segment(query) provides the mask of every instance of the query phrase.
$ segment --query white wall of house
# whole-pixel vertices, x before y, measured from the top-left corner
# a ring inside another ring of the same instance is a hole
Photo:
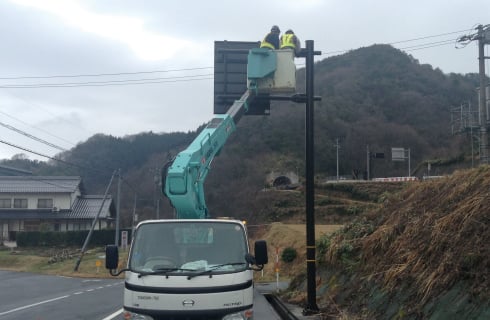
[[[8,223],[2,223],[1,225],[0,223],[0,228],[1,232],[0,235],[2,239],[8,239]]]
[[[77,187],[76,191],[70,194],[70,206],[76,201],[77,197],[81,196],[81,193],[79,189]]]
[[[11,199],[12,207],[14,209],[14,199],[27,199],[27,209],[38,209],[38,199],[53,199],[53,207],[61,209],[70,209],[73,202],[71,194],[67,193],[61,194],[51,194],[47,193],[33,194],[22,194],[18,193],[14,194],[2,193],[0,196],[1,199]]]

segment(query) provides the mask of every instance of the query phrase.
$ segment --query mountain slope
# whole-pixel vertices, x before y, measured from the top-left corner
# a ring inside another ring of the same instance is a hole
[[[317,242],[320,278],[317,289],[322,306],[327,309],[333,306],[333,302],[367,319],[487,319],[490,315],[490,232],[490,212],[488,208],[490,181],[490,166],[483,166],[477,169],[456,171],[453,175],[441,179],[410,184],[403,190],[390,196],[379,209],[364,215],[332,236],[327,236]],[[292,285],[300,287],[305,276],[299,275]]]
[[[322,101],[315,103],[315,176],[320,180],[336,174],[336,154],[335,141],[339,138],[339,174],[349,177],[353,171],[366,172],[366,150],[385,154],[385,159],[373,159],[369,177],[399,176],[407,174],[407,163],[391,161],[390,151],[392,147],[410,148],[412,168],[422,168],[424,162],[444,159],[455,162],[471,152],[471,146],[466,137],[451,135],[450,109],[469,99],[476,105],[474,89],[478,84],[476,75],[444,74],[428,65],[421,65],[410,56],[388,45],[375,45],[323,60],[315,64],[315,95],[322,95]],[[206,183],[206,195],[212,215],[227,214],[239,217],[251,215],[250,211],[261,209],[254,205],[254,199],[267,182],[265,177],[271,172],[298,172],[301,178],[304,171],[304,105],[285,102],[272,102],[271,116],[263,117],[252,116],[243,118],[219,156],[214,161]],[[79,167],[70,167],[52,161],[45,166],[31,165],[35,174],[80,174],[86,183],[87,190],[92,193],[102,193],[114,169],[121,168],[125,181],[134,188],[123,188],[123,213],[130,222],[135,191],[148,201],[142,204],[149,216],[154,215],[158,189],[154,180],[163,164],[188,145],[196,133],[157,134],[152,132],[121,138],[98,134],[59,157]],[[304,68],[297,72],[298,92],[304,92]],[[447,171],[444,167],[433,165],[431,173],[437,175]],[[172,210],[166,203],[161,209],[162,214],[172,217]],[[5,165],[25,167],[21,161],[3,161]]]

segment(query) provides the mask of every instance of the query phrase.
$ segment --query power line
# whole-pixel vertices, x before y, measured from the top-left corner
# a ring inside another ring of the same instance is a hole
[[[4,77],[0,77],[0,80],[10,80],[33,79],[39,79],[62,78],[69,78],[92,77],[119,76],[128,75],[149,74],[174,72],[191,71],[209,69],[213,69],[213,67],[195,67],[191,68],[185,68],[162,70],[143,71],[131,72],[105,73],[84,74],[66,75],[59,75],[37,76],[24,76]],[[433,35],[425,36],[403,40],[392,42],[386,44],[392,45],[409,42],[411,42],[434,38],[470,31],[474,29],[464,29],[466,30],[461,30],[444,33]],[[338,50],[325,52],[321,55],[330,55],[350,51],[353,49],[346,49],[344,50]],[[136,80],[126,80],[129,81],[138,81]],[[430,48],[429,46],[426,48]]]
[[[60,162],[64,163],[71,166],[78,167],[78,168],[92,170],[66,161],[58,158],[53,157],[34,151],[27,148],[22,147],[17,145],[0,139],[0,143],[2,143],[21,150],[40,156],[46,158]]]
[[[54,83],[48,83],[32,84],[35,85],[45,86],[60,85],[66,86],[75,85],[101,84],[122,83],[128,82],[129,83],[134,82],[153,81],[166,80],[189,79],[205,76],[213,76],[213,74],[198,74],[196,75],[191,75],[171,77],[146,78],[137,79],[115,80],[99,81],[77,82]],[[27,87],[30,84],[26,84]]]
[[[172,77],[156,78],[129,79],[123,80],[94,81],[86,82],[53,83],[43,84],[32,84],[10,85],[2,85],[0,88],[37,88],[68,87],[108,86],[129,85],[134,85],[149,84],[188,81],[205,80],[213,79],[213,74],[201,74],[197,75],[192,75]],[[401,48],[398,49],[411,51],[446,45],[453,43],[458,39],[447,39],[445,40],[427,43]],[[399,43],[403,43],[438,37],[463,32],[461,31],[452,32],[436,35],[422,37],[389,43],[391,45]],[[325,55],[345,52],[350,50],[345,50],[341,51],[333,51],[322,54]]]
[[[447,45],[450,44],[454,44],[456,43],[456,39],[452,39],[450,40],[446,40],[435,42],[427,43],[411,46],[400,48],[398,49],[402,50],[406,50],[409,51],[422,49],[434,47]]]
[[[413,51],[426,49],[436,47],[444,46],[452,44],[454,44],[454,42],[449,42],[441,44],[428,45],[414,48],[410,49],[406,49],[405,51]]]
[[[52,134],[49,132],[43,129],[29,124],[21,120],[6,113],[2,111],[0,111],[0,113],[10,118],[20,122],[26,125],[43,132],[51,136],[66,142],[73,146],[76,144],[63,138]]]
[[[213,69],[213,67],[196,67],[194,68],[173,69],[165,70],[142,71],[134,72],[129,72],[109,73],[89,74],[67,75],[61,75],[39,76],[28,76],[6,77],[0,77],[0,80],[8,80],[29,79],[37,79],[60,78],[65,78],[88,77],[98,77],[109,76],[132,75],[143,74],[166,73],[171,72],[190,71],[208,69]]]
[[[49,156],[33,150],[23,147],[20,146],[0,139],[0,143],[28,152],[42,157],[74,167],[92,172],[99,173],[105,173],[107,172],[91,168],[80,165],[58,158]],[[107,169],[114,171],[115,170],[107,167]],[[133,190],[133,191],[137,189],[131,186]],[[129,185],[128,181],[126,183]]]
[[[26,85],[28,84],[12,85],[1,85],[0,88],[7,89],[14,89],[45,88],[54,88],[65,87],[69,88],[74,87],[96,87],[113,86],[136,85],[148,84],[167,83],[171,83],[184,82],[204,80],[209,80],[213,79],[213,75],[212,74],[208,75],[202,75],[188,76],[184,79],[177,79],[180,77],[172,78],[167,78],[176,80],[147,81],[142,79],[126,80],[113,81],[99,82],[75,83],[48,84],[34,84]]]
[[[29,106],[34,108],[43,110],[43,111],[52,116],[56,118],[58,115],[52,112],[48,109],[37,103],[33,103],[32,101],[27,101],[25,97],[14,93],[7,89],[6,90],[2,90],[14,98],[22,101]],[[62,120],[69,123],[74,127],[76,127],[85,132],[90,133],[92,132],[90,132],[79,124],[79,123],[68,118],[66,118]],[[64,141],[68,143],[74,147],[75,143],[56,136],[51,134],[45,130],[44,130],[37,128],[37,129],[47,133],[48,134],[56,138]]]
[[[433,47],[445,45],[456,42],[457,38],[449,39],[441,41],[422,44],[398,49],[402,50],[408,49],[407,51],[419,50]],[[434,35],[415,38],[387,43],[389,45],[393,45],[397,44],[417,41],[449,35],[455,34],[459,34],[463,32],[466,32],[473,29],[462,30]],[[345,50],[339,50],[326,52],[321,55],[328,55],[339,54],[347,52],[353,49],[347,49]]]
[[[34,140],[42,143],[46,145],[57,149],[61,151],[65,151],[67,150],[63,148],[51,143],[47,141],[32,135],[28,133],[14,127],[10,125],[0,122],[0,126],[2,126],[8,129],[23,135]]]
[[[438,37],[454,34],[456,34],[468,31],[472,29],[465,29],[467,30],[463,30],[446,33],[435,35],[416,38],[405,40],[389,43],[390,45],[407,42],[411,42],[421,40]]]
[[[102,171],[91,168],[86,167],[67,161],[54,157],[49,156],[17,145],[0,139],[0,143],[2,143],[15,148],[34,154],[43,157],[59,162],[63,163],[70,166],[94,172],[102,172]],[[131,183],[121,176],[122,181],[136,194],[137,194],[137,188],[131,184]],[[50,183],[43,181],[42,182],[56,186],[58,185]],[[35,178],[31,180],[36,180]],[[66,187],[64,186],[59,186],[62,187]]]

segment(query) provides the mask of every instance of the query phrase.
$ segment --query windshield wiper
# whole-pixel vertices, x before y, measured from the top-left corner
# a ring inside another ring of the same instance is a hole
[[[188,276],[187,279],[189,280],[197,276],[208,274],[212,277],[212,272],[225,266],[243,265],[247,265],[247,263],[245,262],[235,262],[231,263],[226,263],[212,266],[210,269],[204,270],[193,274]]]
[[[196,271],[191,269],[173,268],[158,268],[151,271],[139,271],[138,274],[138,278],[149,275],[164,275],[167,277],[168,277],[168,273],[176,271]]]

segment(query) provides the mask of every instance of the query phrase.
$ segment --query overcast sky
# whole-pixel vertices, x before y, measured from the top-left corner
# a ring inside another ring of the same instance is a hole
[[[446,73],[478,73],[477,43],[471,43],[463,48],[455,49],[455,38],[472,33],[477,24],[490,24],[490,1],[486,0],[376,0],[243,0],[213,1],[194,0],[182,1],[148,0],[0,0],[0,150],[0,159],[9,158],[15,154],[24,153],[31,159],[46,159],[4,144],[9,143],[50,156],[61,151],[55,147],[69,149],[97,133],[121,136],[151,131],[156,133],[194,130],[211,119],[213,112],[213,48],[215,40],[246,41],[260,41],[274,23],[284,31],[291,27],[301,40],[315,40],[315,50],[322,50],[321,59],[372,44],[390,43],[412,55],[422,63],[428,63]],[[128,85],[128,80],[138,80],[146,83]],[[26,134],[43,141],[35,141]]]

